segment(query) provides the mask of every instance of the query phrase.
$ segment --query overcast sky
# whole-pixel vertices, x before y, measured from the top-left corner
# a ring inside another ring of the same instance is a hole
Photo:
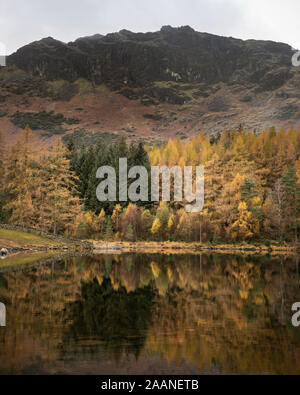
[[[295,0],[0,0],[0,41],[6,45],[8,54],[27,43],[49,36],[65,42],[72,41],[79,37],[99,33],[104,34],[126,29],[136,32],[156,31],[160,29],[162,25],[169,25],[176,26],[189,25],[198,31],[245,39],[261,39],[286,42],[299,50],[300,46],[299,20],[300,16],[300,0]]]

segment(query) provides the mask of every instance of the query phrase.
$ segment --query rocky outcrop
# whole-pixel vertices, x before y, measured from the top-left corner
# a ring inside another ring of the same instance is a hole
[[[213,84],[221,82],[232,84],[236,83],[246,84],[257,83],[262,90],[269,90],[276,89],[283,85],[290,77],[292,49],[289,45],[267,41],[241,40],[197,32],[187,26],[176,29],[166,25],[159,32],[149,33],[135,33],[125,30],[104,36],[98,35],[81,38],[73,42],[66,44],[49,37],[30,44],[21,48],[7,59],[8,65],[14,65],[34,76],[42,77],[48,80],[55,80],[62,79],[72,82],[81,77],[92,81],[95,85],[105,83],[114,87],[149,88],[147,94],[164,100],[167,94],[163,92],[151,91],[154,81],[172,81],[179,84],[186,83],[198,83]],[[176,99],[176,103],[182,100]]]
[[[294,52],[289,45],[270,41],[242,40],[197,32],[188,26],[177,28],[165,26],[160,31],[151,33],[135,33],[125,30],[104,36],[98,34],[88,37],[82,37],[73,42],[64,43],[49,37],[22,47],[7,59],[7,67],[0,70],[0,128],[15,133],[15,127],[23,127],[13,122],[16,113],[37,113],[54,111],[79,120],[78,127],[70,125],[57,129],[51,128],[45,123],[38,133],[47,138],[57,134],[71,135],[84,131],[84,140],[96,140],[92,136],[108,136],[110,141],[121,134],[135,142],[141,137],[150,144],[161,144],[166,138],[178,136],[183,139],[198,134],[201,129],[214,136],[224,130],[237,130],[241,127],[257,132],[270,127],[282,128],[297,127],[300,119],[299,93],[300,85],[300,68],[292,66],[291,58]]]

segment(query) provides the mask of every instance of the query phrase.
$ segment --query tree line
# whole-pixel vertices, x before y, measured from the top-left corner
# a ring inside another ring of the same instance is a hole
[[[120,240],[173,240],[211,242],[254,240],[261,241],[276,240],[280,242],[298,242],[300,215],[300,129],[291,128],[286,131],[282,129],[277,132],[273,127],[258,134],[241,130],[221,133],[213,138],[201,132],[198,136],[186,141],[172,139],[161,145],[128,144],[124,138],[108,145],[102,142],[95,146],[76,148],[70,139],[66,147],[59,139],[50,149],[42,146],[28,126],[7,150],[0,132],[0,174],[1,178],[0,199],[0,221],[83,238],[100,238]],[[128,158],[128,167],[143,166],[150,171],[150,166],[205,166],[205,207],[201,213],[187,214],[184,208],[185,202],[154,203],[150,202],[129,203],[99,202],[96,196],[96,188],[99,182],[96,177],[96,172],[99,167],[107,165],[115,168],[118,175],[119,158]]]

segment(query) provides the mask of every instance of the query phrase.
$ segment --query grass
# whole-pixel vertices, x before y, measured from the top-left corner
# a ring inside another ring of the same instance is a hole
[[[59,253],[51,252],[47,253],[43,252],[37,252],[39,253],[21,254],[17,254],[7,258],[4,260],[0,260],[0,271],[1,273],[1,269],[9,267],[25,265],[30,264],[37,262],[41,260],[48,259],[56,256],[60,254]]]
[[[12,247],[10,246],[22,247],[30,245],[31,246],[39,246],[43,247],[52,246],[59,246],[63,244],[52,240],[45,237],[33,234],[20,231],[9,230],[0,228],[0,247]]]
[[[79,78],[75,83],[76,83],[79,89],[79,94],[82,94],[91,92],[93,90],[93,86],[91,82],[83,78]]]
[[[63,87],[66,82],[65,80],[55,80],[57,81],[52,81],[48,82],[48,86],[49,84],[54,90],[58,90],[62,87]]]

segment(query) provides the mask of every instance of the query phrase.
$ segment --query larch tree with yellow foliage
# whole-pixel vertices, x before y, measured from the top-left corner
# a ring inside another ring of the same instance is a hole
[[[3,209],[10,213],[9,222],[24,227],[36,227],[38,220],[38,203],[35,198],[36,196],[36,187],[40,182],[40,176],[38,168],[38,142],[36,137],[32,132],[29,127],[27,127],[20,135],[12,146],[8,156],[5,179],[5,193],[7,197],[7,202]]]
[[[238,207],[238,217],[236,221],[228,228],[228,232],[233,240],[248,240],[259,234],[259,222],[257,218],[254,218],[253,214],[248,210],[246,202],[242,201]]]
[[[48,186],[46,191],[45,204],[45,219],[48,228],[56,234],[63,229],[70,232],[71,225],[75,218],[82,208],[80,200],[78,196],[76,196],[76,176],[70,169],[70,163],[66,156],[66,150],[62,143],[58,141],[53,149],[52,155],[49,156],[48,167]]]

